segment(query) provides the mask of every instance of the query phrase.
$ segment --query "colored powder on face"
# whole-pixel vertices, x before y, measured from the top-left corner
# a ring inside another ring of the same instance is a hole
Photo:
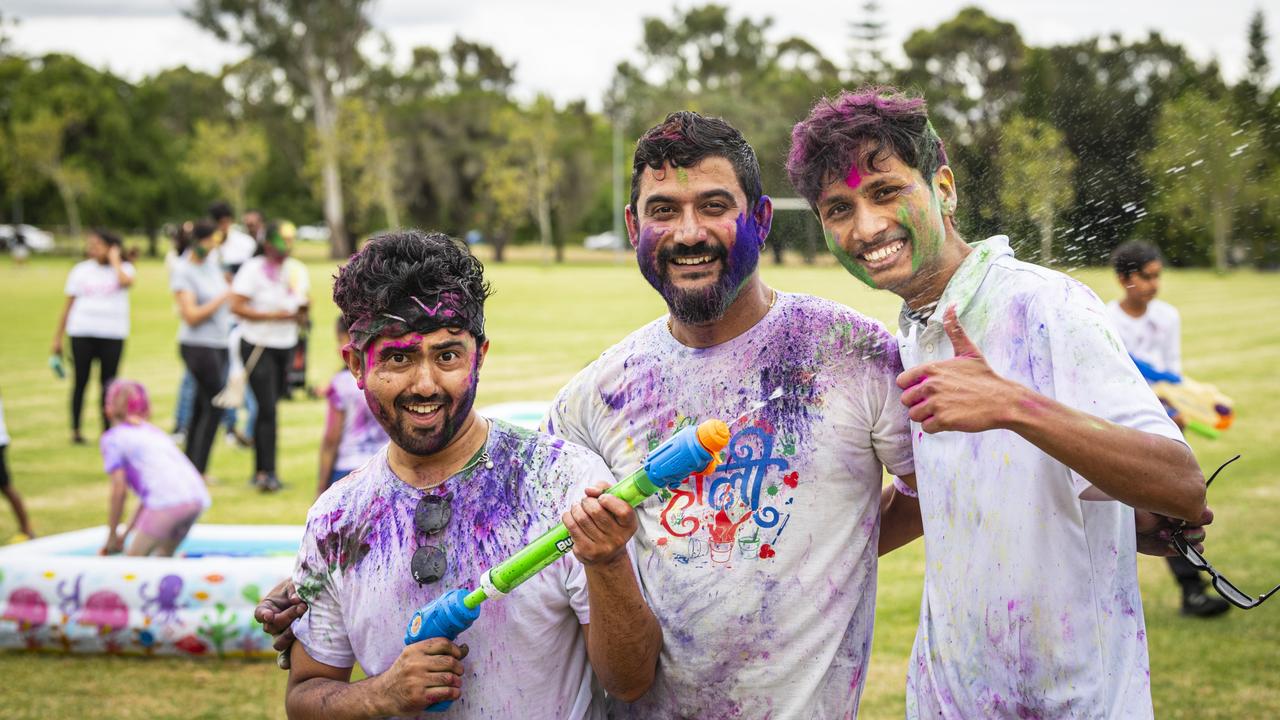
[[[850,169],[845,179],[846,184],[852,189],[858,188],[862,182],[862,176],[855,161],[855,163],[850,166]]]
[[[907,232],[912,244],[912,273],[918,273],[922,267],[927,267],[940,255],[942,246],[945,241],[945,231],[930,222],[932,213],[941,213],[941,207],[936,193],[930,190],[930,203],[913,214],[905,202],[899,209],[897,219]],[[904,189],[904,195],[910,192]]]
[[[676,176],[677,182],[681,185],[687,185],[689,181],[688,175],[686,170],[682,167],[676,167]]]
[[[829,250],[849,273],[873,289],[879,289],[865,268],[839,244],[838,240],[833,232],[824,228],[824,234],[827,246]]]

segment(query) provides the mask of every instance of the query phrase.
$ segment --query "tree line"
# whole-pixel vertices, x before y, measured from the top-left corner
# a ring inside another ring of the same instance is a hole
[[[148,234],[153,252],[164,224],[199,215],[215,197],[304,223],[325,219],[334,257],[349,254],[355,239],[384,228],[415,224],[459,235],[478,228],[500,257],[508,242],[542,242],[561,258],[565,244],[616,225],[615,209],[626,197],[631,145],[639,134],[676,108],[721,115],[743,131],[760,156],[766,192],[790,196],[783,166],[791,127],[819,97],[865,83],[889,83],[923,92],[963,190],[959,226],[966,238],[1006,232],[1025,257],[1071,265],[1099,262],[1117,243],[1135,236],[1155,241],[1175,265],[1280,267],[1280,88],[1271,82],[1265,16],[1258,10],[1247,27],[1246,73],[1233,85],[1224,80],[1215,61],[1198,62],[1154,31],[1137,41],[1110,34],[1046,48],[1026,44],[1015,26],[970,6],[935,27],[915,30],[902,45],[905,62],[888,62],[881,3],[869,0],[850,12],[848,57],[830,59],[802,37],[776,38],[769,17],[739,17],[725,5],[709,4],[645,19],[636,59],[618,64],[599,113],[582,101],[559,103],[544,95],[522,102],[513,96],[515,65],[493,47],[459,37],[446,47],[414,47],[409,64],[397,63],[369,20],[369,0],[197,0],[188,12],[190,21],[245,50],[245,59],[212,74],[178,66],[133,83],[62,53],[28,57],[13,50],[0,23],[0,218],[60,225],[77,235],[82,224],[103,224]],[[811,259],[821,246],[820,231],[810,212],[779,212],[771,240],[778,258],[788,245]]]

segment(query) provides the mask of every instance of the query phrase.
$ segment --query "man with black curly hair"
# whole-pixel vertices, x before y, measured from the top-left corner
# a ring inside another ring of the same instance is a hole
[[[473,407],[481,367],[489,346],[484,329],[484,302],[490,293],[480,262],[447,236],[408,230],[376,237],[338,273],[333,295],[350,327],[351,340],[342,353],[370,408],[392,440],[388,446],[321,496],[311,509],[293,578],[307,613],[295,622],[286,704],[290,718],[360,718],[415,714],[438,701],[455,700],[450,717],[600,718],[601,702],[592,692],[593,674],[610,694],[633,700],[651,685],[661,642],[657,621],[642,598],[626,546],[636,527],[635,512],[623,500],[602,494],[613,478],[601,459],[580,447],[477,415]],[[574,540],[574,551],[534,577],[474,624],[461,647],[441,637],[403,646],[405,627],[413,612],[453,588],[477,586],[483,572],[563,519]],[[351,684],[351,668],[357,660],[369,677]]]

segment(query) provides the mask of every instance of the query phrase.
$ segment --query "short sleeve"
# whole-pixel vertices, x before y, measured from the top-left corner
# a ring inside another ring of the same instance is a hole
[[[130,278],[136,278],[136,270],[132,263],[124,262],[121,266],[122,271]]]
[[[879,374],[871,385],[878,408],[872,429],[872,446],[878,460],[892,475],[901,476],[914,473],[914,459],[908,410],[901,401],[901,390],[897,385],[897,377],[903,370],[896,340],[888,336],[885,361],[889,369]]]
[[[104,469],[107,474],[111,474],[117,470],[125,468],[127,464],[127,459],[119,440],[119,436],[115,433],[107,432],[100,438],[100,450],[103,460]]]
[[[293,573],[293,580],[300,596],[307,602],[308,608],[301,618],[295,620],[292,627],[296,637],[303,645],[309,655],[317,661],[332,667],[347,668],[354,666],[356,660],[342,612],[330,566],[317,546],[320,518],[314,511],[308,521]]]
[[[232,280],[232,290],[234,294],[246,297],[253,297],[256,287],[256,277],[255,268],[256,264],[252,260],[242,264]]]
[[[80,292],[80,286],[81,266],[77,263],[68,274],[66,282],[64,286],[64,293],[66,296],[77,297]]]
[[[184,291],[190,292],[196,295],[196,289],[189,271],[187,267],[190,263],[185,261],[179,260],[170,276],[170,291],[174,293]]]
[[[592,382],[594,375],[594,364],[582,370],[558,393],[542,423],[542,431],[584,447],[600,455],[600,449],[596,446],[590,431],[592,416]]]
[[[1028,315],[1028,328],[1035,334],[1038,389],[1065,405],[1116,424],[1183,442],[1185,440],[1137,369],[1107,316],[1103,304],[1091,290],[1074,279],[1049,284],[1038,293]],[[1071,476],[1074,489],[1079,495],[1092,487],[1088,481],[1073,470]]]

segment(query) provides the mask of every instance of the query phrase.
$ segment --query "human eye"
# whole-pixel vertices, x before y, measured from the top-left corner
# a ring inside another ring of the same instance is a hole
[[[649,208],[648,213],[650,217],[657,219],[667,219],[676,215],[676,210],[672,205],[656,205]]]
[[[873,198],[877,201],[883,201],[897,196],[902,190],[902,186],[892,185],[878,187],[873,193]]]
[[[850,208],[849,204],[844,202],[839,202],[831,204],[827,207],[824,213],[824,217],[830,219],[839,217],[847,213]]]

